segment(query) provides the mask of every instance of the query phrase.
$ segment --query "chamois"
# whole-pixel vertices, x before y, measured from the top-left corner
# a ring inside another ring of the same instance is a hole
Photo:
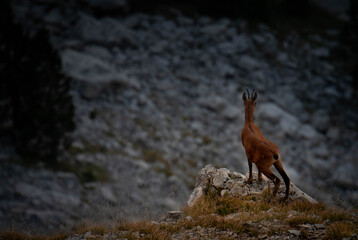
[[[273,194],[270,198],[269,202],[274,198],[275,198],[278,192],[281,180],[273,174],[270,168],[273,164],[284,180],[286,188],[286,195],[283,199],[283,201],[287,201],[289,197],[290,180],[285,171],[282,164],[280,155],[278,147],[272,142],[266,139],[263,135],[258,127],[254,123],[254,119],[253,117],[256,104],[257,93],[254,88],[250,96],[250,91],[246,88],[248,95],[244,92],[242,97],[244,102],[245,108],[245,125],[242,130],[241,135],[242,143],[245,149],[246,155],[248,160],[249,170],[249,176],[248,183],[251,184],[253,180],[252,171],[252,162],[255,163],[258,169],[258,181],[262,181],[262,173],[274,182],[275,186]]]

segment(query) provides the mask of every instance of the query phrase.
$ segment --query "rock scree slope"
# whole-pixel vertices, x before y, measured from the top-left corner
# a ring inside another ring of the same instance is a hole
[[[186,205],[182,210],[169,211],[157,221],[144,220],[131,222],[125,221],[114,225],[99,223],[82,227],[72,233],[63,235],[63,239],[70,240],[95,239],[111,239],[115,240],[122,239],[156,239],[160,240],[169,239],[358,239],[357,214],[337,208],[330,207],[317,201],[292,184],[291,199],[285,203],[275,202],[268,203],[270,193],[267,179],[259,183],[255,179],[253,183],[247,184],[248,177],[240,173],[231,171],[225,168],[216,168],[211,165],[206,165],[199,173],[196,179],[196,187],[192,193]],[[282,184],[279,195],[285,196],[284,184]]]
[[[253,30],[244,19],[212,18],[207,16],[187,17],[176,11],[169,17],[157,14],[132,13],[119,16],[96,15],[94,8],[111,1],[80,1],[58,2],[17,0],[12,3],[16,19],[30,32],[43,27],[50,31],[52,42],[61,56],[64,74],[73,78],[72,94],[76,110],[77,129],[72,134],[73,144],[60,160],[70,168],[51,170],[36,166],[26,167],[1,160],[0,177],[0,225],[12,228],[12,223],[33,223],[37,229],[56,230],[72,224],[81,219],[113,219],[160,215],[164,210],[177,209],[184,205],[194,187],[193,183],[197,172],[208,163],[246,173],[247,161],[239,138],[244,119],[241,95],[245,87],[256,88],[259,94],[254,120],[265,135],[279,146],[285,168],[292,181],[316,199],[345,206],[356,206],[358,194],[357,162],[358,148],[356,125],[358,115],[355,109],[343,103],[353,103],[352,76],[336,72],[339,63],[330,57],[340,43],[337,31],[325,31],[303,35],[293,30],[283,35],[263,24],[258,24]],[[4,152],[1,159],[11,159],[11,154]]]

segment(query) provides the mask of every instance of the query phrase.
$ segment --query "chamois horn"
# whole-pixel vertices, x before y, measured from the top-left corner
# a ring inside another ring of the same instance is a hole
[[[249,88],[246,88],[247,94],[247,98],[250,99],[251,97],[250,98],[250,93],[248,89]]]

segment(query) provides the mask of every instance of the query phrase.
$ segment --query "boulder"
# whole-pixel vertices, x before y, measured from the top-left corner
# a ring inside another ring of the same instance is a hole
[[[214,24],[208,25],[202,28],[201,31],[203,34],[212,35],[217,35],[224,32],[227,28],[229,24],[229,22],[227,21],[222,21]]]
[[[84,13],[79,13],[80,16],[73,30],[75,36],[76,36],[84,42],[91,43],[112,44],[112,43],[129,45],[132,46],[137,46],[138,40],[135,35],[134,32],[129,29],[120,21],[110,18],[105,18],[98,20],[91,16]]]
[[[113,57],[111,53],[105,47],[97,45],[90,45],[85,47],[85,52],[90,54],[92,56],[96,58],[101,59],[105,61],[110,61]]]
[[[260,65],[258,61],[252,57],[247,55],[244,55],[240,57],[238,63],[240,67],[245,69],[249,71],[253,71],[253,70],[261,68],[260,67]]]
[[[330,117],[326,112],[322,110],[319,110],[315,112],[312,118],[312,124],[318,131],[325,132],[329,129],[331,125],[330,122]]]
[[[196,186],[187,202],[188,206],[192,206],[197,200],[205,194],[216,195],[223,196],[224,194],[228,194],[232,196],[239,195],[247,196],[248,195],[261,194],[269,185],[273,186],[272,182],[266,178],[260,183],[255,181],[251,184],[247,184],[248,174],[247,172],[246,176],[240,173],[231,171],[225,168],[216,168],[209,164],[202,168],[199,173],[196,179]],[[311,203],[316,203],[317,201],[305,193],[296,186],[291,182],[290,189],[290,199],[295,200],[300,200],[307,201]],[[278,198],[284,197],[285,193],[285,185],[283,181],[282,181],[279,189]],[[253,172],[254,178],[257,176],[257,172]]]
[[[235,43],[231,42],[223,42],[219,44],[218,45],[219,52],[225,55],[231,55],[235,54],[236,50],[236,48]]]
[[[235,36],[233,41],[235,42],[236,47],[236,51],[239,51],[237,52],[242,53],[248,50],[249,50],[250,46],[250,39],[245,35],[242,34],[240,35]]]
[[[195,83],[199,83],[202,79],[202,77],[198,74],[196,70],[192,68],[184,68],[176,71],[175,73],[177,77],[183,80],[188,81]]]
[[[68,49],[61,53],[61,56],[63,69],[68,75],[77,80],[90,81],[95,82],[106,81],[103,79],[113,79],[116,72],[114,66],[98,58],[88,54],[81,52]]]
[[[101,24],[94,18],[84,13],[80,13],[79,15],[79,19],[76,24],[74,28],[75,35],[81,39],[82,40],[92,42],[101,42],[103,39],[101,27]]]
[[[234,120],[240,116],[240,115],[244,112],[237,107],[233,106],[227,106],[223,112],[222,114],[225,119],[230,120]]]
[[[258,119],[263,122],[267,121],[272,126],[277,130],[279,130],[278,134],[291,136],[296,134],[301,125],[301,123],[297,117],[285,111],[281,108],[275,104],[270,102],[268,103],[264,103],[259,105],[256,112],[257,119]]]
[[[206,107],[214,111],[218,111],[225,107],[227,103],[226,102],[222,97],[215,95],[211,95],[209,96],[200,98],[198,101],[199,105]]]
[[[127,4],[127,1],[125,0],[103,0],[99,1],[95,0],[90,0],[86,2],[89,3],[87,4],[93,8],[100,8],[106,10],[121,9],[125,9]]]
[[[182,211],[168,211],[164,219],[164,221],[178,221],[179,219],[183,219],[185,216],[184,212]]]
[[[319,57],[329,57],[330,53],[330,50],[328,48],[322,47],[318,47],[320,48],[313,49],[312,52],[313,55]]]

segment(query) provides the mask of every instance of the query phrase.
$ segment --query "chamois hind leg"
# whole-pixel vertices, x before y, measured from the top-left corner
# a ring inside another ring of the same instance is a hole
[[[275,161],[274,165],[277,170],[280,174],[284,180],[286,188],[286,194],[284,198],[283,197],[283,201],[287,201],[289,198],[290,181],[290,180],[286,173],[284,169],[281,161],[280,160],[276,162]]]
[[[278,192],[281,180],[276,176],[274,175],[270,169],[270,168],[265,169],[263,168],[260,169],[263,174],[274,182],[275,186],[273,193],[273,194],[268,201],[268,202],[272,202],[270,201],[275,198]]]
[[[248,158],[249,172],[249,178],[247,182],[250,184],[253,182],[252,169],[252,161],[249,160],[249,158]]]

